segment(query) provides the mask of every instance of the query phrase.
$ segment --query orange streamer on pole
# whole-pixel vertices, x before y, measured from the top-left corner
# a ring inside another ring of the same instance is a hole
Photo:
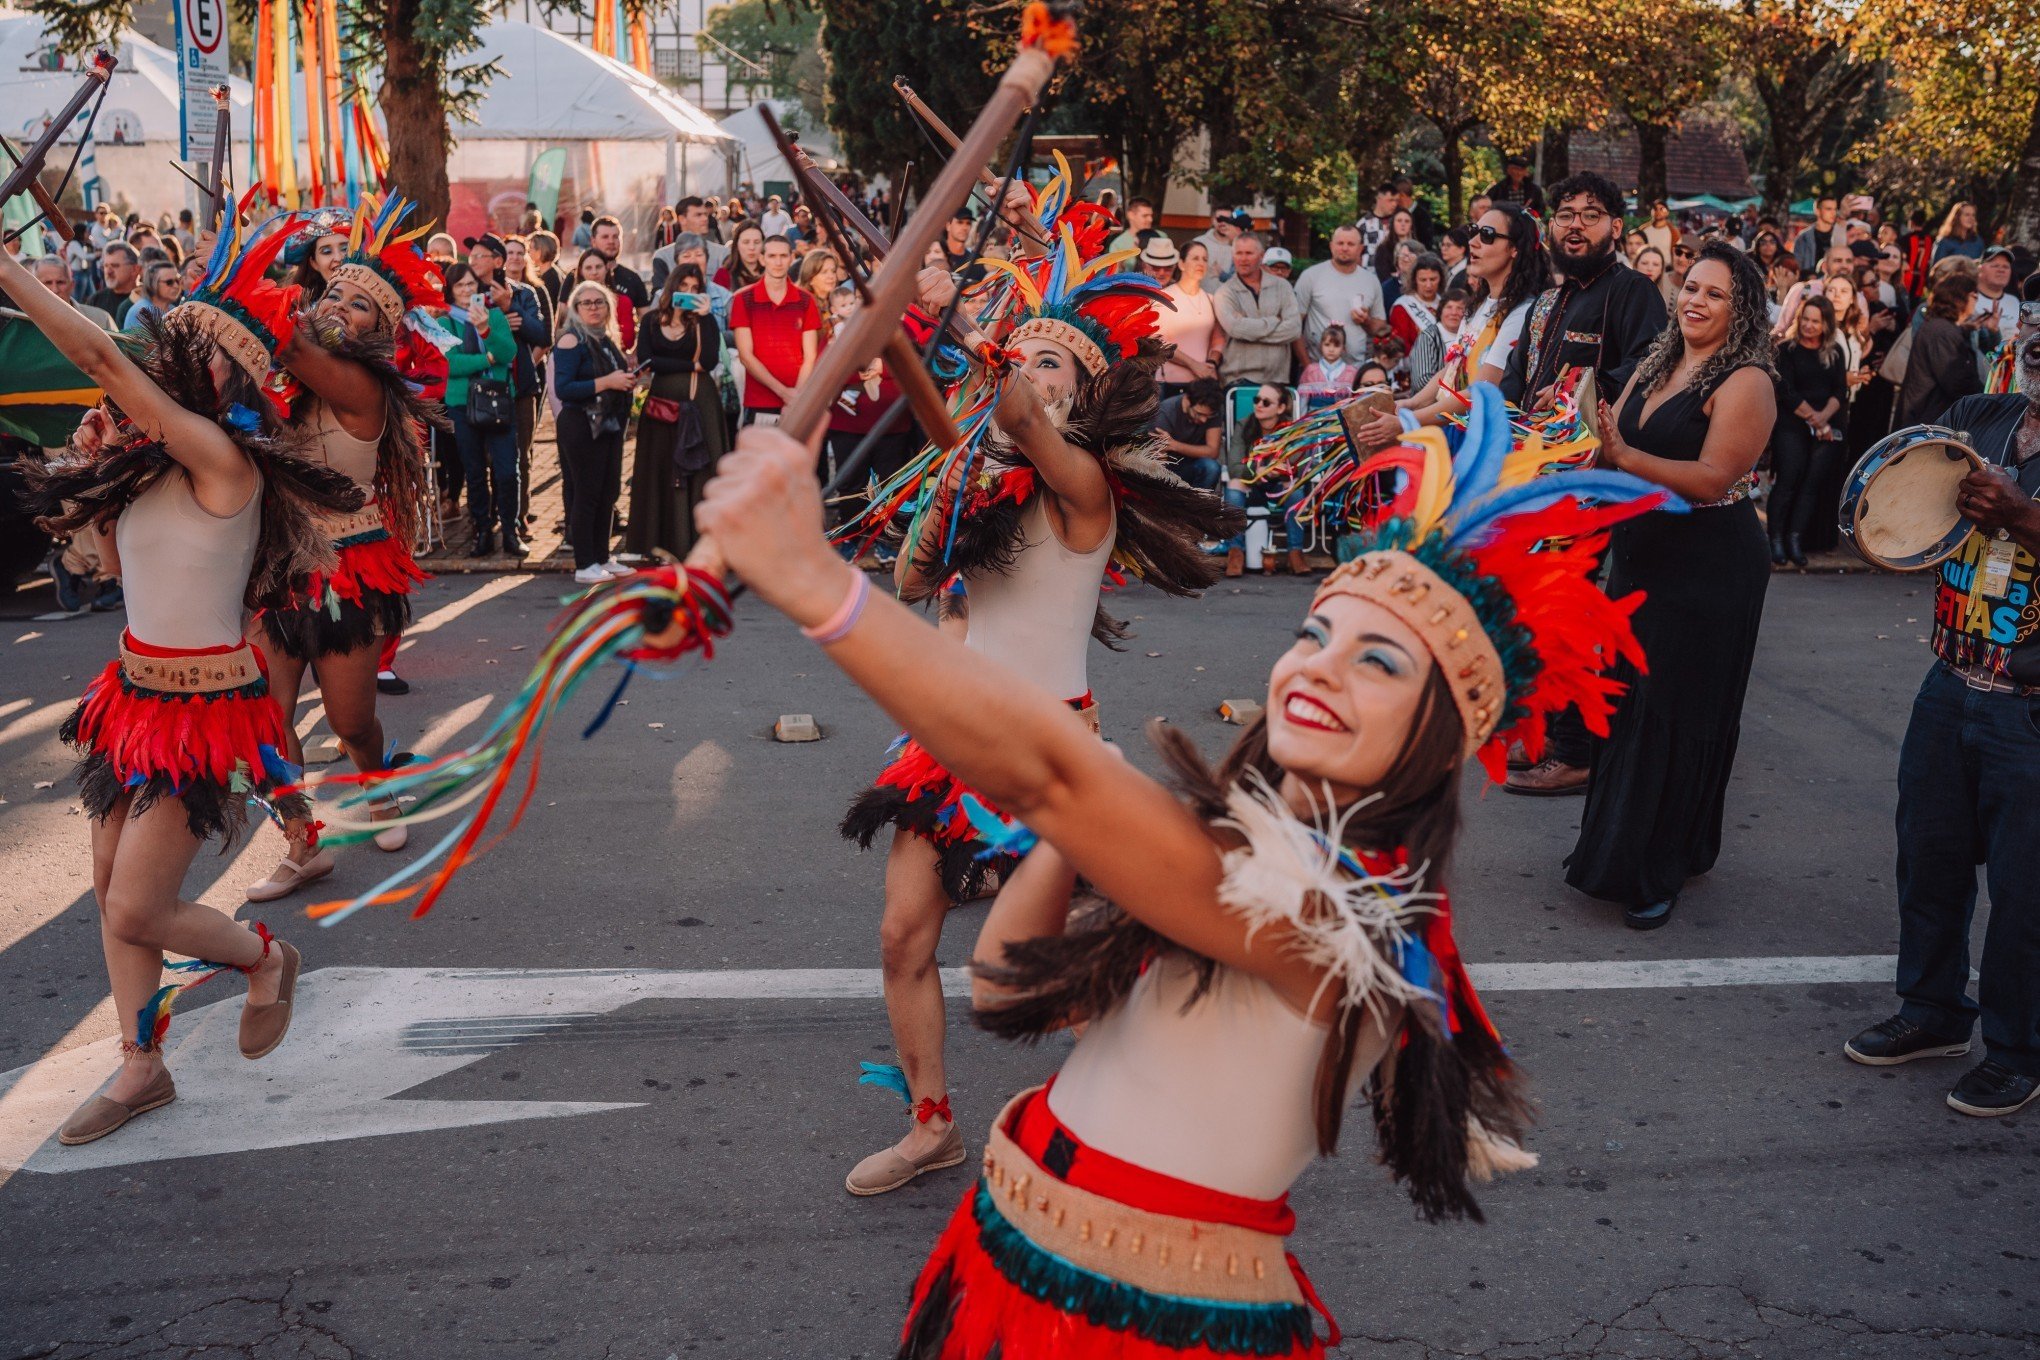
[[[592,40],[593,49],[600,55],[615,58],[617,50],[616,13],[616,0],[595,0]]]
[[[325,190],[326,173],[323,128],[323,104],[321,82],[318,71],[320,52],[319,29],[314,0],[305,0],[298,10],[298,51],[305,103],[305,136],[310,184],[309,206],[322,206],[328,201]]]
[[[321,44],[331,171],[330,180],[335,187],[335,201],[344,201],[349,178],[345,160],[345,139],[341,108],[341,68],[337,24],[337,0],[320,0]]]
[[[273,52],[274,37],[270,5],[261,3],[257,9],[257,24],[253,62],[255,79],[251,132],[251,141],[255,150],[254,171],[261,184],[273,193],[277,178],[277,166],[273,148],[275,134],[273,104],[274,59]]]
[[[652,75],[652,57],[647,22],[643,12],[631,14],[629,21],[629,35],[632,66],[647,76]]]

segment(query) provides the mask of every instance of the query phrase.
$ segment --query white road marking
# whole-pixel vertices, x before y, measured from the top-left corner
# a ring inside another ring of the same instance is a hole
[[[481,1052],[448,1050],[466,1039],[487,1047],[596,1018],[643,1000],[774,1001],[879,998],[880,971],[854,968],[670,970],[325,968],[303,975],[289,1042],[256,1065],[239,1058],[235,1038],[242,1002],[230,978],[215,983],[225,994],[218,1002],[180,1012],[173,1022],[170,1061],[179,1083],[179,1100],[112,1137],[78,1148],[59,1147],[50,1137],[67,1114],[110,1076],[118,1057],[113,1037],[64,1051],[0,1076],[0,1177],[11,1170],[57,1173],[152,1161],[633,1108],[637,1103],[391,1099],[476,1061]],[[1488,993],[1888,982],[1896,959],[1880,955],[1472,965],[1475,984]],[[965,971],[945,969],[944,993],[968,994]]]

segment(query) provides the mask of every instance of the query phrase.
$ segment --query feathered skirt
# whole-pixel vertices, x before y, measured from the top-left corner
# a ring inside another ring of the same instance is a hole
[[[321,527],[336,551],[337,562],[331,573],[312,573],[296,584],[288,607],[263,611],[261,622],[280,650],[298,661],[351,652],[402,632],[411,618],[409,595],[427,576],[416,564],[409,547],[388,532],[379,505],[372,503],[349,515],[319,516]]]
[[[986,828],[1004,820],[996,808],[961,782],[911,737],[902,733],[887,751],[887,761],[871,787],[858,795],[840,824],[840,833],[866,850],[887,826],[899,828],[930,842],[938,852],[940,880],[952,903],[968,902],[985,894],[1017,863],[1020,855],[987,839]],[[1067,702],[1097,733],[1100,729],[1096,705],[1089,693]]]
[[[1335,1346],[1339,1333],[1284,1241],[1295,1223],[1286,1198],[1254,1201],[1152,1172],[1085,1145],[1049,1111],[1044,1087],[1009,1102],[989,1133],[982,1174],[965,1195],[918,1277],[898,1360],[1196,1360],[1207,1357],[1323,1357],[1326,1343],[1315,1332],[1313,1312],[1325,1316]]]
[[[301,794],[275,801],[270,793],[294,780],[297,773],[284,763],[284,719],[270,692],[262,653],[247,643],[196,650],[152,646],[124,632],[119,655],[89,685],[82,700],[60,730],[60,737],[81,752],[76,773],[87,815],[103,822],[126,796],[132,798],[131,813],[143,812],[164,795],[181,799],[193,837],[230,843],[246,822],[246,803],[257,800],[277,816],[305,816],[309,808]]]

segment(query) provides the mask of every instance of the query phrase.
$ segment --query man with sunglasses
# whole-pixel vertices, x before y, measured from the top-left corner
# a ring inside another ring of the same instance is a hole
[[[1659,287],[1637,271],[1617,265],[1625,205],[1620,190],[1606,177],[1586,171],[1566,178],[1551,188],[1548,199],[1556,205],[1550,228],[1551,263],[1563,282],[1539,295],[1525,326],[1523,339],[1511,353],[1501,389],[1509,400],[1531,411],[1548,407],[1555,384],[1569,369],[1593,368],[1599,392],[1612,401],[1667,323],[1668,311]],[[1569,709],[1550,724],[1543,761],[1532,767],[1511,771],[1503,787],[1509,792],[1537,796],[1584,795],[1589,775],[1589,737],[1575,710]],[[1690,258],[1674,265],[1682,273]]]
[[[2026,303],[2020,329],[2019,376],[2026,394],[1972,395],[1957,401],[1942,419],[1989,464],[1961,481],[1956,506],[1973,528],[1956,553],[1937,567],[1931,647],[1936,657],[1915,700],[1899,756],[1897,780],[1898,1013],[1850,1038],[1843,1052],[1857,1062],[1883,1068],[1919,1059],[1967,1055],[1980,1016],[1985,1059],[1958,1080],[1945,1098],[1949,1106],[1972,1117],[2009,1115],[2040,1097],[2040,825],[2040,739],[2032,719],[2040,697],[2040,632],[2033,603],[2040,583],[2040,325],[2040,304]],[[1979,861],[1991,897],[1974,1001],[1969,994],[1971,924],[1977,902]]]

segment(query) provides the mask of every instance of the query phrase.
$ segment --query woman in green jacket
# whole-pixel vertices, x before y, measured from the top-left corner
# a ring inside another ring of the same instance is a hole
[[[500,525],[502,554],[521,558],[528,550],[521,537],[518,453],[510,384],[516,341],[504,314],[487,303],[467,265],[456,263],[448,268],[449,321],[460,342],[447,356],[449,373],[444,402],[453,422],[456,445],[465,472],[470,518],[476,532],[469,557],[489,557],[498,552],[497,529]]]

